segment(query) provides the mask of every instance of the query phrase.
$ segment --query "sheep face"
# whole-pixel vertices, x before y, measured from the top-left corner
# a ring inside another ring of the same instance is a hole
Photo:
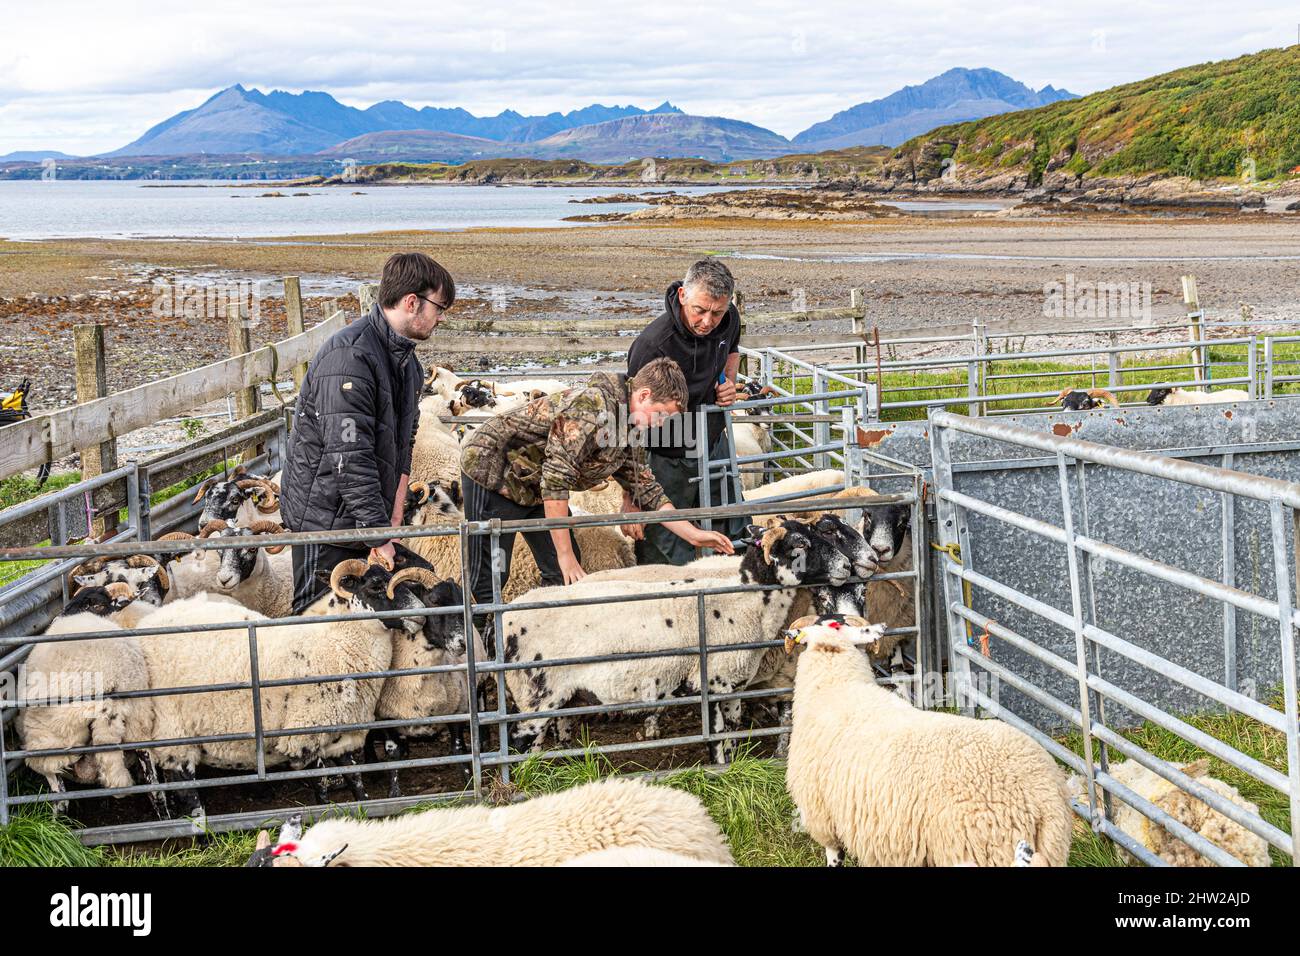
[[[473,408],[495,407],[497,403],[495,395],[490,382],[486,384],[480,380],[474,380],[464,384],[460,390],[460,400],[466,407]]]
[[[168,586],[168,580],[158,564],[144,561],[129,562],[133,559],[118,559],[104,562],[101,567],[88,573],[74,574],[72,580],[82,588],[103,588],[115,583],[124,583],[129,585],[137,599],[157,607],[162,605]]]
[[[249,491],[239,486],[235,479],[217,481],[209,486],[203,496],[203,506],[198,523],[201,528],[214,521],[222,521],[234,519],[245,501],[249,499]]]
[[[827,513],[817,519],[813,526],[815,533],[834,546],[851,563],[855,577],[868,578],[878,570],[878,561],[876,553],[861,534],[835,514]]]
[[[463,518],[463,499],[459,481],[453,480],[445,485],[438,482],[414,482],[408,489],[403,518],[407,524],[418,526],[445,523]]]
[[[225,549],[220,551],[219,565],[215,582],[220,589],[226,592],[232,591],[240,584],[252,576],[256,568],[258,551],[256,547],[251,548]],[[249,528],[229,527],[222,531],[216,533],[211,537],[254,537],[254,532]]]
[[[906,537],[910,529],[911,506],[902,504],[895,504],[864,509],[864,533],[880,564],[888,564],[901,551]]]
[[[861,648],[872,651],[887,628],[883,623],[869,624],[863,619],[857,617],[844,620],[828,616],[819,618],[814,622],[808,617],[795,622],[786,634],[786,653],[792,653],[796,646],[802,646],[806,652],[834,654]]]
[[[93,613],[99,616],[106,616],[121,610],[134,600],[128,593],[115,592],[106,587],[94,586],[81,589],[65,605],[61,615],[65,616],[85,612]]]
[[[447,614],[427,617],[424,622],[423,631],[426,644],[430,650],[441,650],[453,656],[460,656],[466,652],[466,636],[462,614]],[[462,607],[464,603],[463,590],[453,581],[445,580],[432,587],[414,586],[417,598],[424,607],[435,608]]]
[[[1102,406],[1101,402],[1089,396],[1087,392],[1076,390],[1068,393],[1060,400],[1061,407],[1066,410],[1090,410]]]
[[[1155,388],[1150,391],[1146,399],[1146,403],[1150,406],[1162,405],[1176,390],[1172,388]]]
[[[392,575],[378,565],[369,565],[363,574],[344,573],[339,579],[336,593],[340,598],[347,594],[347,608],[353,612],[408,610],[423,610],[425,605],[409,586],[398,586],[391,598],[388,593],[388,586]],[[403,630],[412,635],[421,633],[425,624],[421,617],[385,619],[379,623],[392,630]],[[331,576],[322,571],[320,575],[322,580],[329,581]]]
[[[805,523],[793,520],[784,520],[774,527],[751,525],[748,530],[753,545],[742,562],[741,575],[743,581],[793,586],[808,582],[828,581],[833,587],[843,585],[852,574],[852,566],[848,558]]]

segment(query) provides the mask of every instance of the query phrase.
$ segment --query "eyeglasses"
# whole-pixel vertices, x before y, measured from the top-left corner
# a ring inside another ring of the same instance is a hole
[[[436,315],[442,315],[448,312],[451,307],[450,305],[445,305],[433,299],[417,294],[418,298],[430,304],[434,307]]]

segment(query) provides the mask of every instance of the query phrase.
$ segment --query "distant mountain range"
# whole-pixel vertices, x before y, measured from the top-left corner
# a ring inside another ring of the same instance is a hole
[[[917,86],[908,86],[884,98],[863,103],[837,113],[829,120],[815,124],[794,137],[793,144],[815,151],[865,145],[896,146],[938,126],[1043,106],[1058,101],[1078,98],[1075,94],[1048,85],[1037,91],[995,70],[954,68]]]
[[[22,150],[0,155],[0,162],[40,162],[46,159],[73,159],[74,157],[56,150]]]
[[[358,162],[396,161],[455,162],[484,158],[578,159],[600,163],[617,163],[648,156],[694,158],[717,162],[874,145],[897,145],[934,127],[1074,98],[1074,94],[1047,86],[1038,92],[992,69],[957,69],[883,98],[858,104],[788,139],[768,129],[730,118],[688,115],[667,101],[650,109],[595,104],[563,114],[524,115],[510,109],[489,117],[478,117],[461,108],[412,107],[392,99],[358,110],[321,91],[266,93],[237,84],[215,94],[199,106],[164,120],[124,147],[98,157],[104,159],[216,156],[355,158]],[[50,154],[30,151],[0,159],[36,162]]]

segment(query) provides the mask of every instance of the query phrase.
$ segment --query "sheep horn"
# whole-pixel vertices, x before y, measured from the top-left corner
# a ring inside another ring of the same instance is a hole
[[[163,566],[155,559],[148,555],[136,555],[128,558],[128,567],[155,567],[157,570],[157,576],[161,586],[164,591],[170,590],[170,580]]]
[[[195,535],[181,531],[174,531],[166,534],[155,540],[164,541],[194,540]],[[176,552],[168,555],[165,561],[172,561],[181,559],[184,555],[180,552]]]
[[[1093,398],[1101,398],[1114,407],[1119,408],[1120,404],[1114,395],[1110,392],[1104,389],[1093,389],[1088,392],[1089,396]]]
[[[812,625],[816,623],[817,619],[817,615],[807,615],[796,620],[789,625],[789,629],[797,631]]]
[[[387,595],[390,600],[395,597],[395,590],[397,586],[408,581],[414,580],[429,588],[435,587],[440,581],[436,573],[429,569],[421,567],[409,567],[395,573],[390,580],[387,587]]]
[[[261,850],[269,848],[271,844],[269,832],[266,830],[262,830],[258,833],[255,850]]]
[[[408,491],[420,495],[418,503],[422,505],[428,500],[431,492],[427,483],[418,480],[408,484]]]
[[[241,489],[246,491],[252,488],[260,488],[269,496],[265,500],[259,501],[254,497],[255,506],[260,513],[269,514],[279,510],[278,491],[271,482],[262,478],[250,478],[238,481],[237,486]]]
[[[94,574],[101,570],[107,562],[108,559],[103,557],[95,557],[76,566],[69,572],[69,581],[81,574]]]
[[[870,626],[870,623],[864,617],[847,615],[844,618],[845,623],[852,627],[863,628]]]
[[[1054,397],[1045,402],[1044,405],[1050,405],[1059,404],[1073,389],[1069,387],[1063,389]]]
[[[763,534],[761,540],[762,549],[764,557],[766,563],[771,564],[771,551],[775,544],[784,537],[786,529],[783,527],[776,527],[770,529]]]
[[[364,575],[368,565],[363,559],[346,559],[335,566],[331,574],[330,583],[331,591],[337,596],[345,600],[350,600],[354,595],[341,588],[341,579],[346,574]]]
[[[259,520],[249,526],[250,530],[255,534],[279,534],[284,533],[286,529],[280,524],[272,521],[264,520]],[[277,554],[284,550],[287,545],[269,546],[265,548],[268,554]]]
[[[195,496],[191,503],[197,504],[204,496],[210,487],[218,479],[211,477],[202,482],[197,488]]]
[[[204,539],[213,534],[225,530],[229,527],[224,520],[216,519],[207,523],[200,531],[198,537]]]

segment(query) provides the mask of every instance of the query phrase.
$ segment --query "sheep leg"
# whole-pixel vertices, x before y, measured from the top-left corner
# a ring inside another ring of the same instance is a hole
[[[778,709],[778,724],[788,728],[792,723],[792,701],[787,699],[781,703]],[[779,735],[775,756],[779,758],[787,757],[790,741],[790,733],[787,729]]]
[[[845,852],[843,848],[828,846],[824,848],[828,867],[839,867],[843,865],[845,858]]]
[[[741,702],[735,699],[713,704],[713,724],[714,733],[724,733],[739,729],[741,713]],[[729,738],[724,740],[715,741],[711,746],[711,756],[715,763],[724,765],[730,762],[736,749],[736,740]],[[729,685],[718,685],[716,689],[717,693],[730,693],[733,688]]]
[[[312,790],[314,798],[318,804],[325,804],[329,803],[329,792],[330,786],[328,782],[329,777],[325,776],[316,776],[309,779],[309,783]],[[326,765],[323,758],[318,758],[316,762],[316,767],[319,768]]]
[[[644,719],[644,724],[643,739],[648,740],[658,739],[660,734],[659,723],[659,713],[655,712]]]
[[[380,732],[383,737],[382,759],[386,761],[404,760],[409,754],[409,748],[405,737],[394,728],[389,728]],[[399,779],[399,772],[395,767],[387,770],[389,783],[388,796],[393,798],[402,796]]]
[[[52,793],[67,793],[66,783],[58,773],[42,773]],[[69,801],[65,800],[51,802],[51,809],[54,816],[58,817],[66,814],[68,809]]]
[[[354,799],[359,802],[368,800],[369,796],[365,788],[362,775],[358,772],[344,774],[346,781]],[[357,751],[346,753],[337,759],[337,763],[344,766],[353,766],[366,762],[364,758],[358,762]]]
[[[573,739],[573,735],[574,719],[570,717],[559,717],[555,721],[556,740],[558,744],[569,744]]]
[[[157,787],[159,783],[159,777],[157,767],[152,755],[148,750],[137,750],[136,754],[140,776],[144,784]],[[148,798],[156,817],[160,820],[166,820],[170,818],[165,791],[155,790],[149,791]]]
[[[205,813],[197,789],[186,788],[171,791],[174,802],[179,816],[192,818],[197,822],[201,823],[205,818]],[[190,764],[185,764],[176,769],[164,769],[163,777],[166,782],[193,782],[196,778],[195,767]]]
[[[470,728],[468,723],[463,722],[449,725],[448,732],[450,743],[450,754],[456,756],[462,756],[470,752],[468,741]],[[465,762],[459,764],[466,782],[468,783],[472,777],[472,762]]]

